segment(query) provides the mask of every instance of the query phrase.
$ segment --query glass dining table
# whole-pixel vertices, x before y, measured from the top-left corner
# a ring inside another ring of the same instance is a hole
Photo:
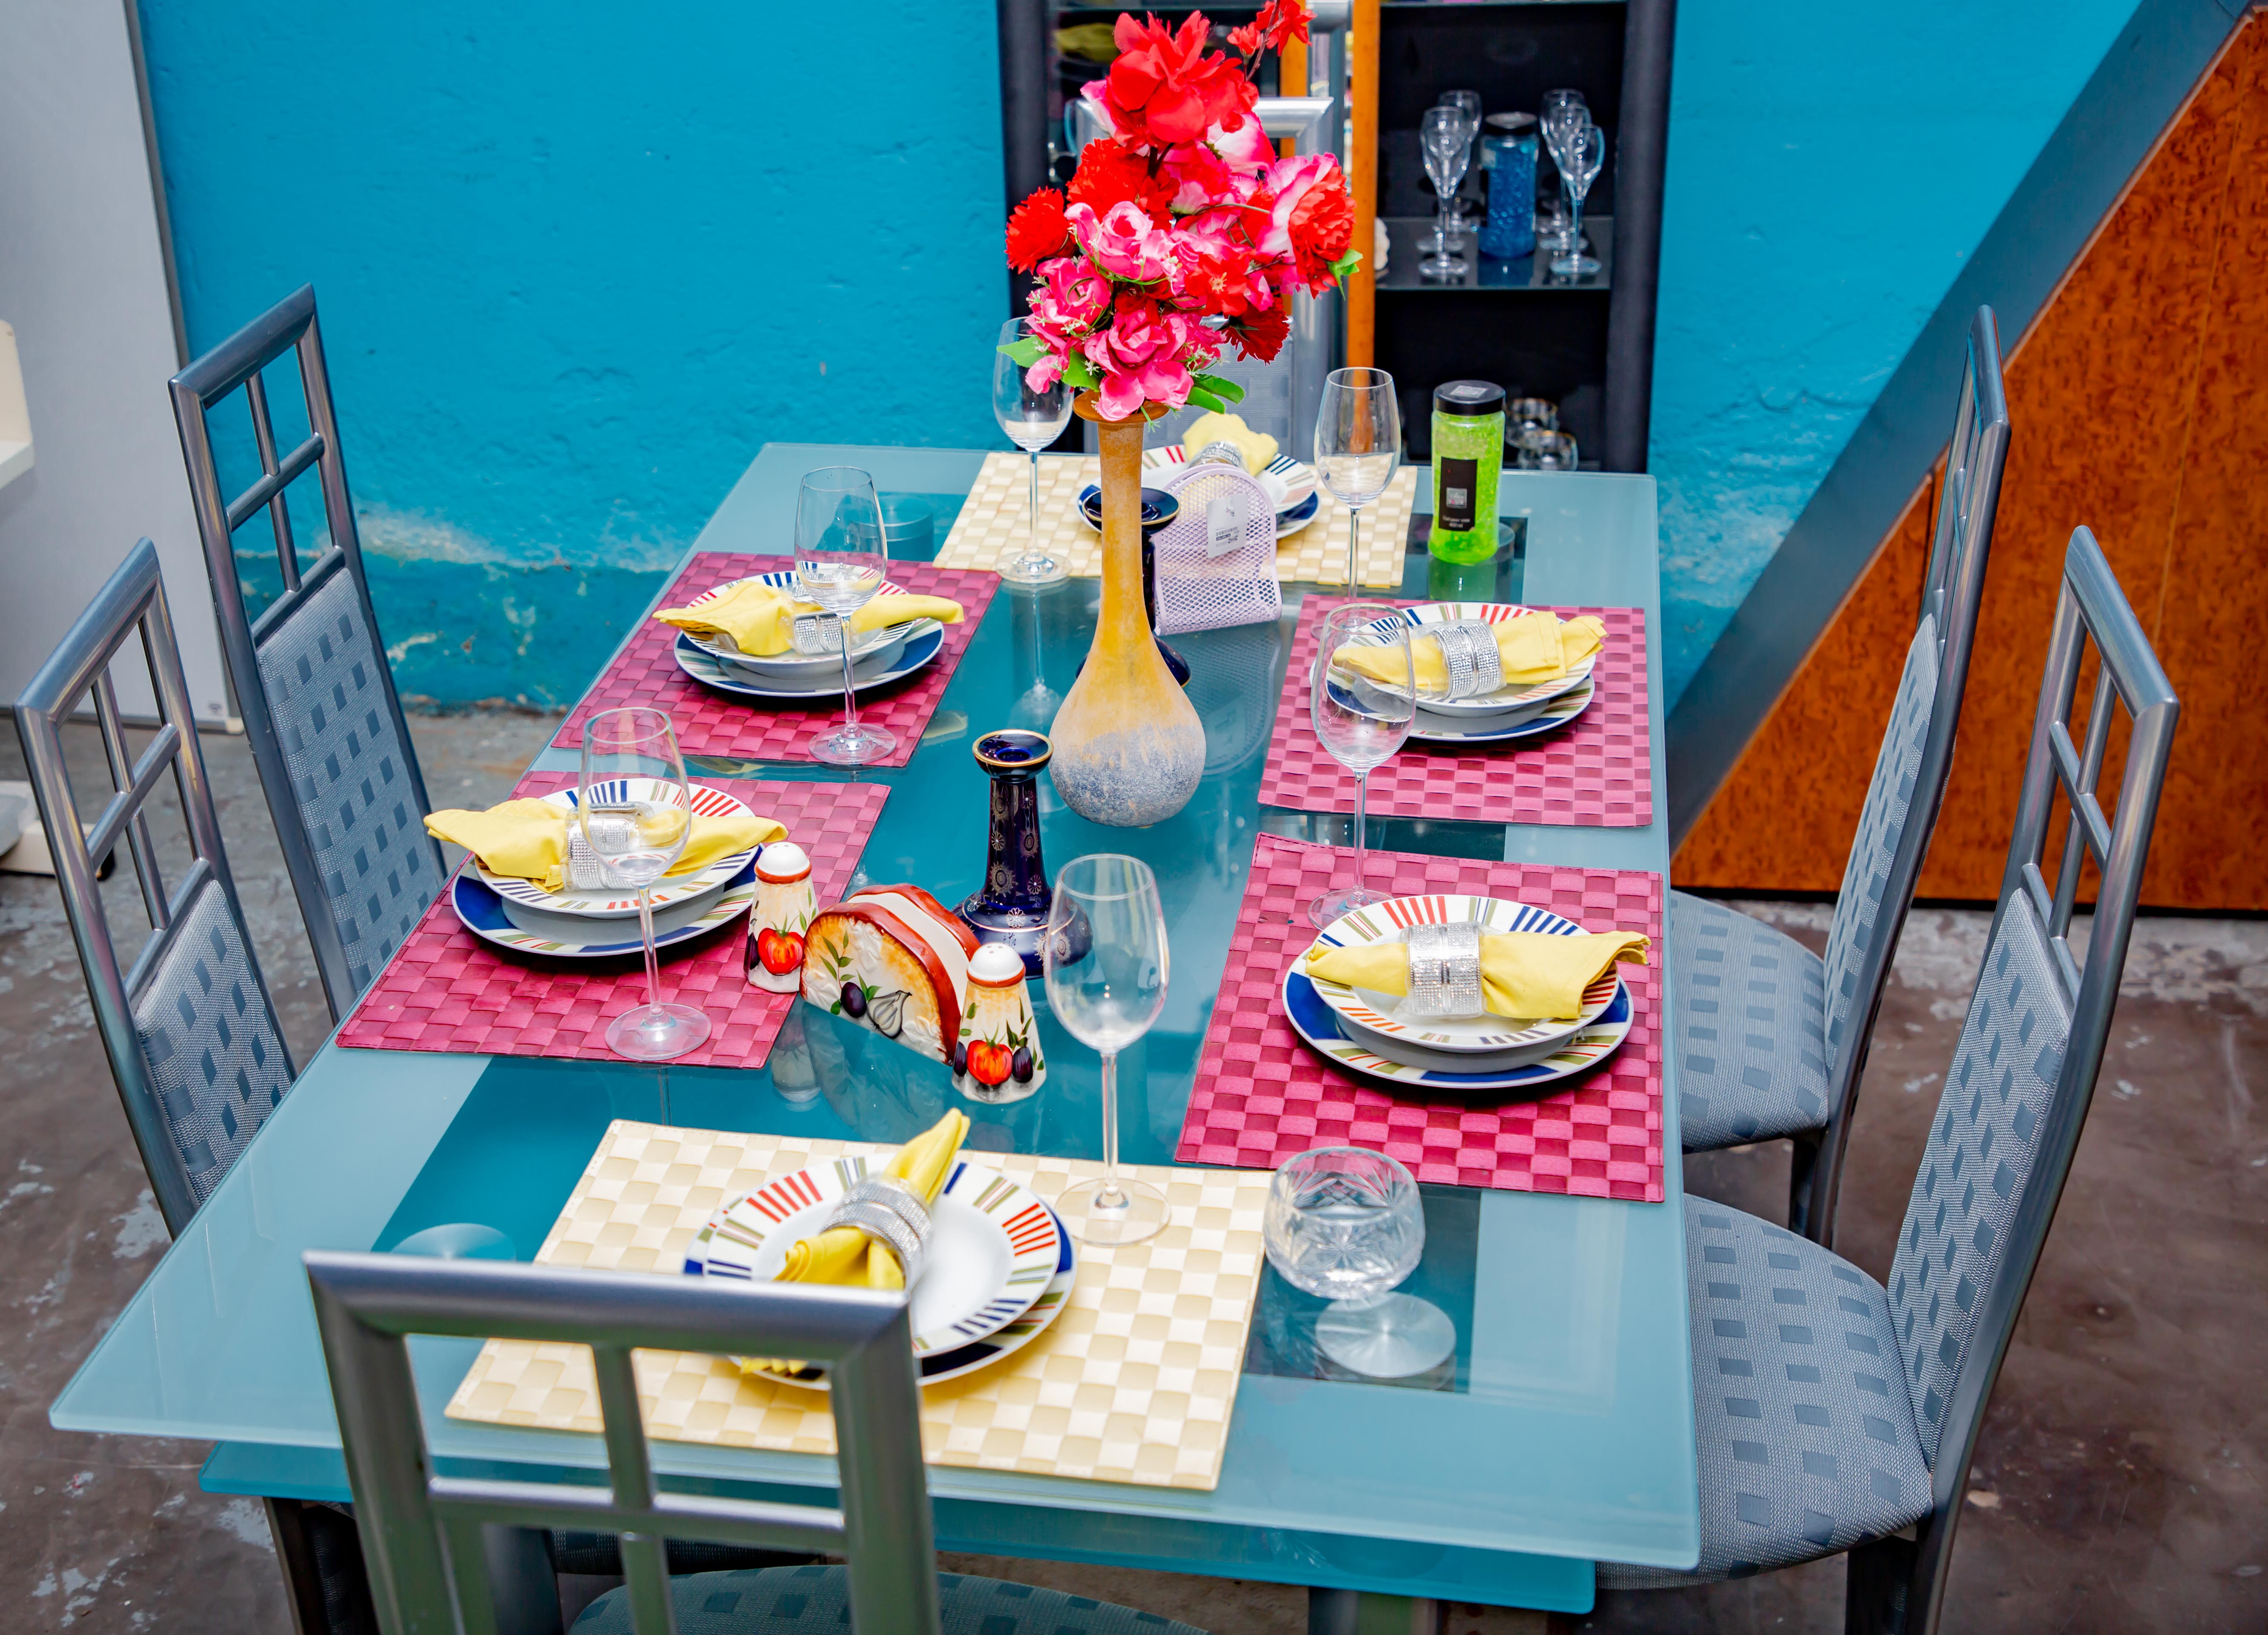
[[[1447,1311],[1458,1330],[1453,1362],[1415,1382],[1370,1381],[1338,1372],[1310,1344],[1318,1301],[1265,1273],[1217,1486],[1210,1491],[933,1466],[930,1479],[940,1549],[1271,1580],[1335,1591],[1579,1612],[1591,1608],[1595,1560],[1690,1567],[1699,1550],[1675,1061],[1663,1063],[1665,1201],[1644,1203],[1427,1185],[1425,1256],[1405,1286]],[[1049,1073],[1041,1094],[1003,1107],[957,1097],[945,1068],[800,1004],[762,1071],[324,1047],[50,1410],[60,1429],[213,1440],[207,1490],[284,1499],[350,1499],[300,1255],[310,1248],[384,1251],[436,1225],[480,1224],[532,1256],[612,1120],[895,1144],[960,1105],[976,1149],[1099,1157],[1098,1063],[1056,1026],[1035,983]],[[1150,829],[1102,829],[1047,800],[1042,846],[1055,864],[1095,851],[1132,851],[1160,880],[1174,960],[1164,1015],[1120,1064],[1123,1156],[1135,1163],[1171,1164],[1256,844],[1262,832],[1344,843],[1349,821],[1262,807],[1257,790],[1302,586],[1288,586],[1278,622],[1176,637],[1208,733],[1208,770],[1188,809]],[[1403,594],[1640,608],[1646,617],[1653,821],[1644,829],[1373,820],[1372,843],[1392,851],[1668,874],[1654,484],[1647,476],[1506,472],[1498,494],[1506,545],[1494,563],[1453,569],[1412,549]],[[1085,652],[1101,592],[1094,579],[1029,591],[1005,586],[990,605],[908,766],[858,774],[894,788],[860,863],[865,879],[916,881],[948,903],[976,887],[986,862],[987,781],[969,747],[995,726],[1043,726]],[[932,551],[979,474],[982,452],[774,443],[764,447],[695,542],[695,551],[786,552],[800,475],[825,464],[864,466],[887,497],[919,497],[936,514]],[[444,1470],[581,1481],[604,1464],[596,1437],[451,1420],[441,1412],[478,1347],[426,1339],[413,1347],[432,1455]],[[685,1489],[821,1502],[832,1462],[814,1456],[658,1440],[659,1469]],[[699,762],[696,775],[843,779],[821,765]],[[573,770],[574,752],[545,748],[531,770]]]

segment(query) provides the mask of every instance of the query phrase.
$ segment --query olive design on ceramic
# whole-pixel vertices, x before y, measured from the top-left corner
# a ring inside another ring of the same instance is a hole
[[[1018,1049],[1012,1057],[1011,1073],[1015,1081],[1020,1084],[1030,1082],[1034,1072],[1034,1062],[1032,1050],[1027,1046]]]
[[[843,1013],[854,1020],[863,1018],[866,1010],[866,996],[861,985],[855,981],[846,980],[841,986],[840,1001]]]

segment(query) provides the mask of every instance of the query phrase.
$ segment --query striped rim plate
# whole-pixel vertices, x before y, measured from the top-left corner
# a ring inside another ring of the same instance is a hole
[[[841,662],[839,653],[809,654],[789,653],[760,658],[743,653],[735,646],[681,632],[681,637],[711,659],[733,669],[768,676],[776,681],[794,684],[832,675],[839,680]],[[942,629],[935,620],[917,619],[866,632],[857,637],[853,648],[853,664],[921,634],[926,629]],[[791,592],[796,590],[796,577],[792,570],[770,571],[716,585],[692,600],[687,607],[696,608],[736,585],[753,581]],[[905,593],[905,587],[886,578],[877,593]]]
[[[505,900],[547,913],[596,919],[633,917],[639,912],[637,894],[615,890],[547,892],[530,880],[493,873],[475,857],[468,859],[483,885]],[[712,892],[750,864],[761,848],[753,848],[718,858],[691,875],[665,877],[652,891],[652,907],[658,910]],[[691,809],[696,816],[753,814],[750,807],[729,792],[708,785],[690,784]],[[675,799],[675,786],[661,779],[615,779],[599,786],[607,800]],[[571,787],[541,797],[546,803],[572,814],[578,802]]]
[[[1574,1020],[1544,1019],[1525,1022],[1489,1014],[1473,1018],[1406,1018],[1398,1014],[1395,998],[1331,981],[1307,978],[1325,1005],[1363,1031],[1350,1035],[1350,1042],[1366,1042],[1362,1033],[1409,1042],[1432,1051],[1495,1054],[1526,1048],[1578,1033],[1609,1011],[1623,984],[1619,974],[1611,968],[1586,990],[1582,1013]],[[1401,896],[1344,915],[1318,935],[1317,946],[1362,947],[1402,941],[1408,928],[1415,924],[1478,923],[1486,933],[1521,932],[1557,935],[1579,934],[1584,927],[1549,910],[1509,901],[1461,895]]]
[[[1342,1068],[1395,1085],[1419,1090],[1461,1094],[1512,1091],[1543,1094],[1553,1084],[1590,1069],[1620,1045],[1631,1029],[1632,1010],[1626,986],[1619,986],[1614,1001],[1595,1021],[1569,1036],[1563,1047],[1544,1059],[1514,1068],[1463,1074],[1398,1061],[1346,1036],[1336,1015],[1315,991],[1315,985],[1295,967],[1285,975],[1282,995],[1290,1024],[1307,1043]]]
[[[1573,669],[1546,681],[1521,686],[1506,686],[1493,693],[1461,699],[1426,699],[1422,708],[1440,717],[1480,718],[1502,714],[1552,699],[1570,691],[1591,675],[1599,654],[1595,652]],[[1367,627],[1371,644],[1384,645],[1399,624],[1411,627],[1413,634],[1425,625],[1476,618],[1492,624],[1502,623],[1533,611],[1521,605],[1484,602],[1433,602],[1407,608]]]
[[[468,930],[490,943],[519,953],[571,959],[598,959],[639,955],[644,946],[633,921],[627,940],[618,922],[585,920],[597,941],[566,940],[525,930],[508,917],[502,899],[469,872],[460,871],[451,885],[451,906]],[[668,912],[657,917],[656,946],[659,950],[708,934],[742,914],[754,900],[757,888],[753,865],[748,863],[722,893],[706,904],[681,903],[676,911],[694,916],[685,924],[667,925]]]
[[[1315,495],[1316,475],[1313,468],[1280,453],[1256,476],[1268,493],[1279,515]],[[1143,462],[1145,470],[1159,471],[1188,463],[1187,451],[1179,444],[1145,450]]]
[[[1426,707],[1419,707],[1410,737],[1412,740],[1452,745],[1475,745],[1513,741],[1556,730],[1581,715],[1596,696],[1597,682],[1587,675],[1573,689],[1537,705],[1525,707],[1521,711],[1460,723],[1432,714]]]
[[[740,697],[811,707],[841,701],[840,661],[836,659],[831,681],[818,686],[785,683],[761,676],[742,666],[724,664],[701,650],[688,634],[679,631],[672,652],[680,671],[706,686]],[[867,662],[854,661],[854,680],[859,691],[896,681],[921,668],[939,652],[944,640],[944,628],[932,621],[922,621],[923,629],[909,638],[896,654],[887,659],[887,668],[873,672]]]
[[[913,1349],[917,1359],[953,1351],[984,1339],[1024,1317],[1045,1293],[1061,1269],[1065,1237],[1054,1214],[1028,1190],[991,1171],[959,1160],[932,1212],[933,1234],[930,1267],[912,1291]],[[887,1161],[861,1154],[846,1156],[777,1179],[716,1212],[687,1248],[686,1272],[766,1282],[775,1278],[793,1243],[819,1231],[835,1202],[847,1188]]]

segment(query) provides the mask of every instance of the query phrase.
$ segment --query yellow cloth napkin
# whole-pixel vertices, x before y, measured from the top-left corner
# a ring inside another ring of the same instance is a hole
[[[563,889],[568,844],[566,812],[541,799],[521,797],[483,811],[446,809],[430,814],[424,821],[429,834],[471,851],[492,872],[526,880],[554,894]],[[721,857],[785,837],[787,829],[775,820],[748,813],[695,816],[685,850],[666,874],[678,877],[697,872]],[[674,829],[674,813],[656,814],[653,821]]]
[[[776,1281],[815,1283],[891,1289],[903,1287],[903,1270],[893,1250],[871,1240],[855,1227],[840,1226],[792,1244]],[[905,1145],[880,1174],[904,1180],[926,1206],[933,1206],[969,1126],[969,1120],[956,1109],[949,1112],[934,1127]]]
[[[1649,940],[1644,934],[1618,932],[1560,935],[1535,932],[1484,933],[1481,939],[1482,986],[1488,1012],[1513,1019],[1572,1019],[1581,1014],[1583,991],[1616,961],[1645,964]],[[1408,945],[1399,940],[1336,948],[1318,943],[1305,955],[1305,968],[1311,976],[1387,994],[1405,995],[1408,983]]]
[[[753,657],[774,657],[793,650],[793,622],[798,614],[821,613],[817,604],[799,601],[784,590],[751,579],[729,586],[716,597],[694,607],[659,609],[656,619],[705,638],[728,637],[740,652]],[[931,618],[946,624],[959,623],[964,614],[961,605],[947,598],[887,593],[877,595],[850,617],[851,630],[863,633],[916,619]]]
[[[1535,685],[1565,674],[1595,654],[1602,644],[1604,628],[1600,617],[1587,615],[1564,622],[1548,610],[1535,610],[1494,626],[1506,686]],[[1339,649],[1334,661],[1375,681],[1398,686],[1403,681],[1398,654],[1385,647],[1349,646]],[[1410,646],[1417,682],[1421,694],[1446,689],[1446,670],[1438,641],[1425,639],[1423,627],[1412,629]]]

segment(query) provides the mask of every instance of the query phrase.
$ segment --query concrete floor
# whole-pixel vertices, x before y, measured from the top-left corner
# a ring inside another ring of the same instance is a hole
[[[2252,1082],[2268,1086],[2268,924],[2159,917],[2140,927],[2090,1125],[1987,1423],[1956,1551],[1946,1631],[2250,1631],[2268,1625],[2268,1516],[2258,1469],[2268,1450],[2260,1389],[2268,1330],[2259,1299],[2268,1258],[2268,1120],[2254,1116]],[[0,1134],[0,1628],[283,1635],[291,1626],[260,1506],[198,1491],[202,1445],[56,1432],[46,1408],[151,1267],[165,1243],[85,1001],[82,979],[51,880],[0,875],[0,1050],[11,1064]],[[1924,910],[1911,923],[1885,1006],[1855,1130],[1840,1248],[1881,1277],[1983,946],[1984,916]],[[304,1062],[329,1028],[299,921],[243,740],[207,738],[205,747],[247,919],[295,1057]],[[1590,1617],[1551,1620],[1555,1631],[1822,1632],[1841,1628],[1842,1567],[1831,1563],[1705,1590],[1605,1596]],[[949,1566],[1080,1589],[1231,1635],[1293,1635],[1306,1627],[1303,1594],[1283,1587],[955,1557]],[[478,806],[499,799],[553,725],[549,717],[416,718],[412,727],[436,803]],[[1786,1148],[1767,1146],[1691,1160],[1692,1189],[1778,1219],[1784,1206]],[[1817,947],[1824,941],[1823,909],[1749,904]],[[1453,1635],[1506,1635],[1540,1620],[1458,1609]],[[114,924],[129,925],[139,910],[124,878],[111,883]],[[0,733],[0,779],[23,777],[13,732]],[[81,789],[99,787],[99,755],[87,734]]]

